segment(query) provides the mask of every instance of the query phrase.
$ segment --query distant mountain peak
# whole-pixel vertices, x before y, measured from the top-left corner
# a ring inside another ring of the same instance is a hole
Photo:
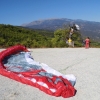
[[[81,30],[80,30],[82,35],[92,37],[90,38],[99,39],[96,37],[100,37],[100,22],[88,21],[79,19],[75,19],[61,18],[48,18],[50,19],[45,19],[41,20],[43,19],[39,20],[33,21],[29,23],[25,24],[23,24],[20,26],[27,27],[33,29],[40,29],[47,30],[51,30],[55,31],[56,30],[64,27],[64,25],[67,26],[74,24],[78,24],[79,25]]]

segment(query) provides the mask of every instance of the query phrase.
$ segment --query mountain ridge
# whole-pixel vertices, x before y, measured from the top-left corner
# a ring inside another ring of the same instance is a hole
[[[23,25],[23,23],[21,26],[33,29],[37,29],[50,30],[54,31],[61,28],[68,27],[74,24],[78,24],[80,26],[80,30],[81,34],[85,37],[87,37],[87,36],[93,39],[93,40],[100,41],[100,22],[90,21],[79,19],[75,19],[61,18],[53,18],[49,19],[46,19],[33,21]]]

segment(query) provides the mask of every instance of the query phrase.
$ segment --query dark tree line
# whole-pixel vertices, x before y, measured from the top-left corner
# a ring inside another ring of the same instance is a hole
[[[34,30],[21,27],[17,26],[8,25],[0,24],[0,46],[1,48],[6,47],[12,46],[17,44],[21,44],[26,46],[30,48],[44,48],[42,47],[46,48],[59,47],[68,47],[68,44],[66,44],[66,39],[69,33],[69,29],[67,28],[63,29],[59,29],[53,32],[52,31],[42,30]],[[82,45],[81,37],[80,33],[76,32],[73,35],[72,39],[74,40],[76,48],[77,47],[81,47]]]

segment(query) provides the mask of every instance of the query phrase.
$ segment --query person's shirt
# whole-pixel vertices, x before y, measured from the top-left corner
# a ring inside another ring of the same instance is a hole
[[[68,42],[71,43],[73,41],[69,38]]]
[[[85,43],[90,43],[90,41],[91,40],[87,39],[86,38]]]

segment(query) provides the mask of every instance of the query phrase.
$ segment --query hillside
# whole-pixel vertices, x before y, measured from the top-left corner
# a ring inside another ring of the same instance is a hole
[[[50,44],[49,41],[50,38],[54,36],[51,36],[54,34],[50,31],[38,30],[33,30],[17,26],[8,25],[0,24],[0,48],[3,48],[18,44],[20,44],[24,45],[28,47],[50,47],[49,44]]]
[[[39,20],[31,22],[27,24],[22,24],[21,26],[33,29],[37,29],[52,30],[54,31],[60,28],[64,28],[70,26],[68,25],[77,24],[79,25],[81,30],[80,31],[83,37],[89,36],[91,39],[98,41],[100,41],[100,22],[87,21],[78,19],[76,20],[69,19],[65,18],[62,18],[58,19],[53,19]]]
[[[69,34],[69,30],[67,29],[59,30],[53,31],[55,32],[51,31],[43,30],[37,29],[39,30],[34,29],[19,27],[21,26],[16,26],[8,25],[0,24],[0,48],[8,47],[16,44],[21,44],[26,46],[30,48],[39,48],[50,47],[48,48],[55,47],[68,47],[68,44],[66,44],[66,36],[67,38]],[[72,38],[73,42],[74,40],[75,47],[81,47],[82,45],[82,41],[80,33],[75,32],[78,34],[74,34]]]

